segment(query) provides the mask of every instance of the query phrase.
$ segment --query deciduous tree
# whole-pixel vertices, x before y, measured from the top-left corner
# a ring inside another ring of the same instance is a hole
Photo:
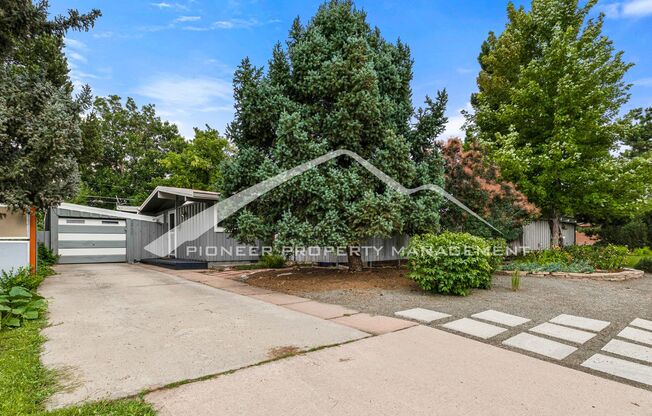
[[[591,0],[582,5],[576,0],[533,0],[529,11],[510,3],[507,12],[508,22],[503,32],[497,36],[491,33],[483,44],[479,58],[481,69],[477,81],[479,91],[471,96],[474,113],[469,120],[479,140],[487,146],[506,179],[515,183],[520,190],[551,219],[552,245],[560,245],[560,216],[565,215],[583,216],[597,207],[586,203],[610,198],[609,190],[601,187],[607,165],[611,162],[617,139],[616,117],[621,106],[628,98],[628,86],[622,79],[629,66],[602,31],[604,16],[587,17],[597,1]]]

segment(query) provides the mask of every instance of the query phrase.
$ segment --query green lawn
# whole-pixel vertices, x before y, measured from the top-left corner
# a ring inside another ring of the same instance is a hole
[[[154,411],[150,406],[140,399],[136,399],[100,402],[48,412],[44,411],[44,402],[57,388],[57,377],[55,373],[44,368],[40,362],[39,355],[44,339],[39,332],[45,321],[30,321],[23,327],[17,329],[0,331],[0,415],[6,416],[21,415],[31,415],[84,416],[88,415],[117,416],[144,416],[155,415]]]

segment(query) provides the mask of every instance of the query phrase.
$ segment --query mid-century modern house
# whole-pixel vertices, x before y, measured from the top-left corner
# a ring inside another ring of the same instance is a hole
[[[175,227],[188,218],[197,214],[216,202],[220,198],[218,193],[199,190],[158,186],[139,207],[120,207],[116,210],[106,209],[67,203],[63,203],[56,208],[51,209],[46,219],[46,232],[42,238],[59,257],[59,263],[139,262],[156,257],[144,249],[146,245],[167,233],[169,239],[175,239]],[[246,262],[256,261],[258,256],[237,256],[235,250],[223,250],[209,251],[209,255],[191,252],[183,246],[171,251],[169,258],[195,260],[203,263]],[[196,246],[227,247],[236,248],[243,245],[230,238],[224,230],[215,226],[201,235],[195,242]],[[177,245],[169,240],[170,247]],[[239,250],[247,253],[251,250]]]
[[[41,240],[60,256],[59,263],[140,262],[155,262],[162,264],[186,259],[188,267],[206,267],[212,264],[258,261],[260,248],[241,244],[216,224],[206,231],[201,232],[196,240],[182,244],[162,259],[145,250],[145,246],[167,233],[167,243],[171,248],[177,245],[171,240],[176,238],[175,228],[182,222],[196,215],[220,200],[219,193],[200,190],[158,186],[140,206],[120,206],[115,210],[65,203],[50,210],[46,220],[46,231],[40,234]],[[396,249],[407,245],[408,237],[398,235],[390,239],[370,238],[362,246],[378,248],[364,251],[363,257],[366,262],[386,261],[400,259]],[[522,237],[511,245],[526,246],[534,250],[549,248],[550,231],[547,221],[539,220],[524,226]],[[316,255],[306,252],[295,257],[297,261],[328,263],[346,263],[346,256],[335,253]],[[565,245],[575,244],[575,223],[571,220],[564,220],[561,225]],[[205,248],[189,250],[189,246]]]

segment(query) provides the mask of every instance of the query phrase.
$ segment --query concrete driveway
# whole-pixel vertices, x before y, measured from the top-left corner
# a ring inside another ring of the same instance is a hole
[[[304,350],[320,346],[336,344],[365,337],[366,333],[261,301],[207,286],[138,265],[119,264],[57,265],[58,275],[46,279],[39,291],[49,300],[49,326],[42,332],[47,339],[41,359],[47,367],[62,370],[68,389],[53,395],[49,407],[59,407],[87,400],[123,397],[172,383],[240,368],[267,360],[285,348]]]

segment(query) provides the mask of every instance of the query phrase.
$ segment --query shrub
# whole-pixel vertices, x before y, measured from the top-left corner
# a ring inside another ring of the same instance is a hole
[[[642,259],[635,265],[634,269],[642,270],[648,273],[652,273],[652,257],[646,257]]]
[[[59,256],[55,255],[53,251],[47,247],[42,243],[38,243],[38,267],[44,267],[42,266],[48,267],[53,265],[57,263]]]
[[[12,269],[9,272],[3,271],[0,280],[0,289],[9,290],[14,287],[23,287],[29,290],[35,290],[43,280],[45,276],[43,273],[31,273],[31,269],[28,267],[23,267],[16,270]]]
[[[280,255],[270,254],[266,254],[261,256],[259,263],[265,268],[281,268],[285,266],[285,258]]]
[[[412,237],[407,250],[409,278],[417,282],[422,289],[444,294],[467,295],[471,288],[490,288],[492,274],[495,270],[496,261],[492,257],[492,246],[487,240],[467,233],[444,232],[438,235],[429,234]]]
[[[575,261],[585,261],[596,269],[605,270],[614,270],[622,268],[625,258],[628,254],[627,248],[623,246],[609,245],[603,246],[570,246],[565,249],[570,253]]]
[[[644,248],[639,248],[632,250],[631,254],[634,256],[647,257],[652,257],[652,250],[648,247],[642,247]]]
[[[8,290],[0,289],[0,329],[20,327],[24,320],[33,320],[38,319],[41,313],[46,307],[46,303],[45,299],[23,287],[16,286]]]
[[[651,233],[648,227],[648,225],[643,218],[637,218],[625,224],[611,224],[602,226],[599,233],[602,241],[609,244],[624,245],[630,248],[630,249],[642,247],[652,243],[649,239]]]

